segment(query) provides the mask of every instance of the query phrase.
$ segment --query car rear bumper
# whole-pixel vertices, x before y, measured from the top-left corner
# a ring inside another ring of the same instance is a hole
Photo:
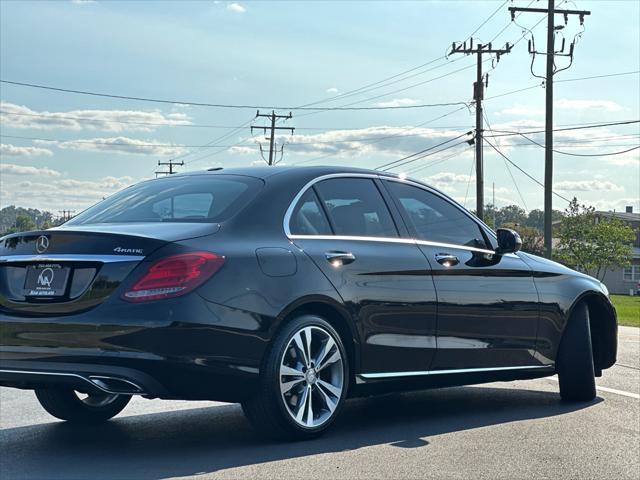
[[[3,361],[0,367],[0,385],[5,386],[28,389],[41,388],[69,388],[88,393],[111,393],[137,395],[145,395],[153,397],[168,395],[165,388],[154,379],[145,373],[129,368],[91,364],[78,364],[20,361]]]
[[[67,387],[82,391],[105,391],[172,399],[235,401],[243,399],[254,391],[261,361],[268,339],[269,318],[258,322],[254,314],[207,302],[197,295],[190,295],[183,298],[154,302],[144,305],[103,305],[91,311],[69,316],[35,317],[20,317],[0,312],[0,385],[21,388]]]
[[[235,374],[221,373],[218,368],[196,367],[164,362],[156,368],[146,367],[137,363],[126,362],[105,364],[93,363],[75,363],[42,361],[4,360],[0,361],[0,386],[28,389],[49,388],[66,388],[88,393],[111,393],[143,396],[147,398],[234,401],[239,401],[253,393],[256,383],[257,372],[239,372]]]

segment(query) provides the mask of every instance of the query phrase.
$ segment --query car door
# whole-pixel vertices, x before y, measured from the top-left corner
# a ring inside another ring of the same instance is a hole
[[[428,263],[414,242],[406,237],[408,233],[396,213],[396,222],[381,191],[382,187],[374,176],[342,177],[333,176],[316,183],[301,194],[290,214],[288,237],[310,257],[336,288],[356,322],[361,344],[361,373],[372,378],[425,370],[435,354],[436,299],[435,290]]]
[[[437,330],[437,350],[431,370],[488,369],[532,366],[540,363],[534,359],[539,315],[538,297],[531,269],[516,254],[496,255],[486,230],[465,211],[442,195],[418,185],[403,181],[389,180],[384,183],[390,191],[424,254],[431,266],[438,299]]]

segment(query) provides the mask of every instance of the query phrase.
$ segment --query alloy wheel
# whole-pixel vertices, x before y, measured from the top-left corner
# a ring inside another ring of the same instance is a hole
[[[279,375],[281,395],[288,413],[297,424],[303,427],[312,428],[321,426],[331,418],[343,396],[344,382],[344,364],[341,350],[332,335],[325,329],[315,326],[307,326],[297,331],[290,339],[281,358]]]

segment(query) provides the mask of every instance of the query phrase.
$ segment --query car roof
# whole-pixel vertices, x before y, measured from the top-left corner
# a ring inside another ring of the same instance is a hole
[[[318,176],[339,173],[353,173],[376,174],[397,177],[396,174],[361,168],[336,166],[265,166],[237,167],[226,168],[219,167],[206,170],[194,171],[177,174],[174,176],[184,176],[210,174],[213,175],[220,174],[249,176],[262,179],[266,179],[275,175],[285,175]]]

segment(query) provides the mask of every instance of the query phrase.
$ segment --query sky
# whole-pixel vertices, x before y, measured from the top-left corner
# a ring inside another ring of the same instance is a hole
[[[67,209],[77,212],[132,183],[154,177],[158,162],[176,158],[186,163],[178,171],[263,164],[259,145],[269,148],[263,132],[249,126],[264,126],[267,120],[255,116],[277,106],[277,113],[294,117],[277,125],[297,128],[292,136],[283,129],[276,138],[285,151],[276,158],[284,165],[344,165],[375,168],[443,143],[410,163],[397,162],[392,171],[421,179],[441,189],[470,208],[475,208],[474,148],[464,142],[476,124],[472,101],[477,58],[450,53],[452,42],[474,38],[474,45],[492,40],[494,50],[509,42],[515,47],[497,63],[488,56],[482,66],[489,76],[484,105],[486,116],[484,158],[486,203],[515,204],[527,210],[543,207],[543,188],[527,176],[543,181],[544,165],[543,134],[534,133],[544,128],[545,91],[537,75],[545,75],[545,56],[528,54],[529,39],[538,51],[546,50],[546,21],[542,14],[527,12],[512,22],[507,7],[546,7],[546,2],[525,0],[501,1],[236,1],[48,1],[36,2],[0,0],[0,76],[2,80],[124,96],[167,100],[163,103],[76,94],[1,83],[0,88],[0,208],[12,205],[57,211]],[[603,210],[623,210],[628,204],[640,212],[640,149],[613,155],[640,145],[640,123],[574,129],[580,127],[640,119],[640,2],[636,0],[556,1],[556,7],[591,11],[582,28],[574,15],[556,36],[556,50],[576,39],[572,65],[554,76],[554,121],[555,135],[554,178],[554,208],[563,210],[569,197]],[[364,110],[294,110],[312,103],[314,107],[368,107]],[[187,103],[225,104],[247,108],[196,106]],[[556,57],[558,69],[568,66],[569,57]],[[516,130],[527,134],[492,137]],[[565,25],[559,14],[555,23]]]

